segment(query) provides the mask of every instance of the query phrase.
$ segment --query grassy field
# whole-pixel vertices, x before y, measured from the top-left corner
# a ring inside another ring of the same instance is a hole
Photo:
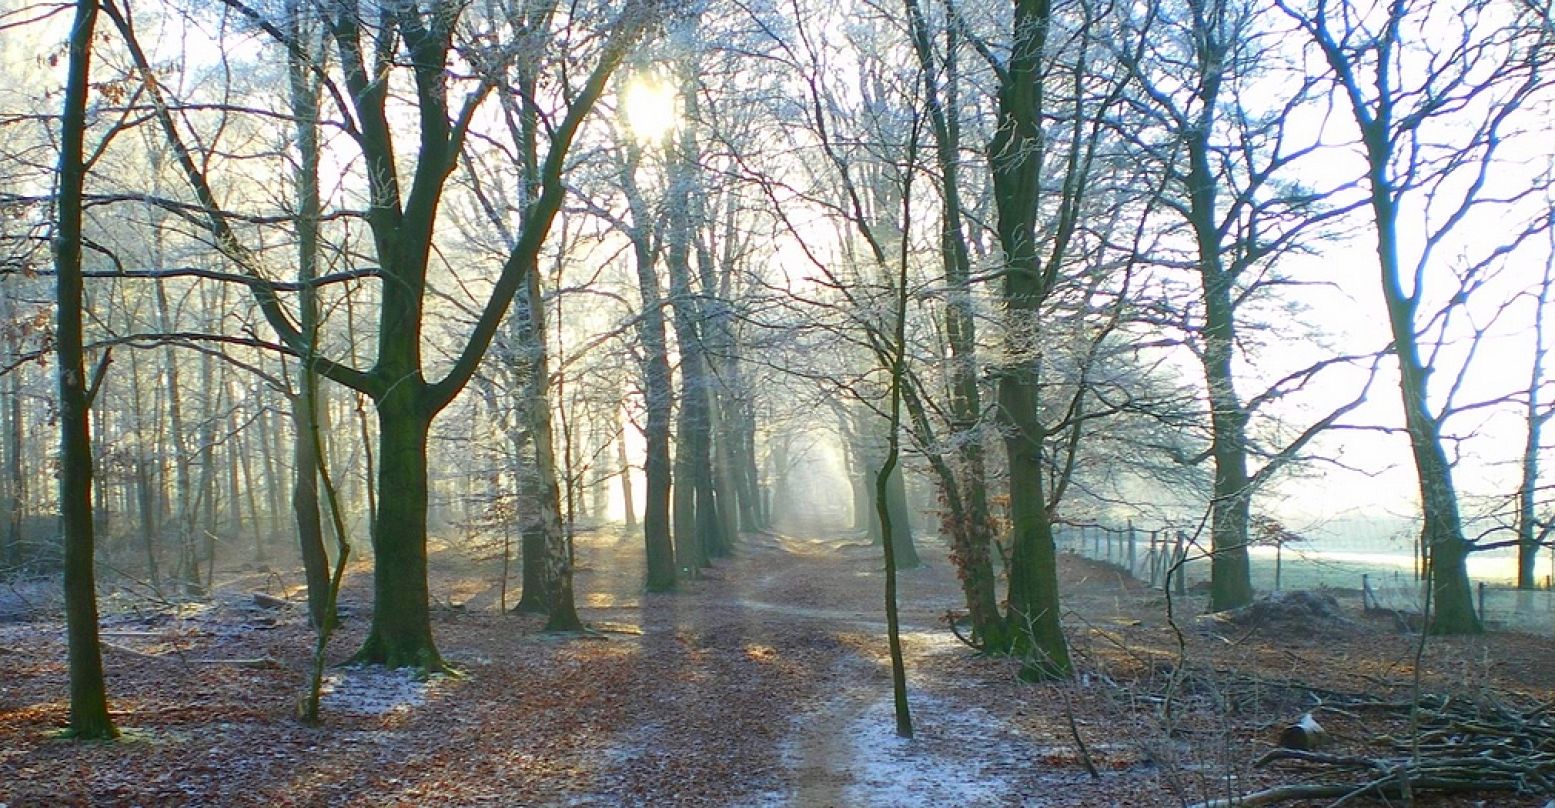
[[[1334,590],[1343,600],[1359,607],[1365,577],[1382,604],[1392,609],[1419,610],[1420,590],[1409,549],[1386,544],[1369,548],[1351,545],[1337,549],[1314,543],[1285,549],[1278,557],[1273,547],[1254,547],[1251,552],[1252,585],[1260,592],[1325,588]],[[1471,556],[1468,571],[1477,588],[1483,582],[1483,616],[1491,628],[1555,634],[1555,593],[1546,588],[1530,592],[1519,592],[1511,588],[1515,573],[1515,555],[1508,550]],[[1060,549],[1127,567],[1129,558],[1127,543],[1119,536],[1109,549],[1105,538],[1098,544],[1092,534],[1083,540],[1072,534],[1060,538]],[[1202,553],[1189,549],[1184,579],[1189,587],[1209,581],[1210,565]],[[1150,556],[1148,542],[1142,538],[1134,549],[1134,574],[1142,580],[1150,580]],[[1537,581],[1546,582],[1550,573],[1550,560],[1545,556],[1536,570]]]

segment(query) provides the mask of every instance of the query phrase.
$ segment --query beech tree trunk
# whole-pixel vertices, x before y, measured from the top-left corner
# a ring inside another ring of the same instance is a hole
[[[634,176],[639,157],[635,146],[627,146],[627,159],[621,170],[622,186],[630,203],[633,221],[632,242],[637,283],[641,302],[641,315],[638,321],[638,336],[643,352],[643,375],[646,412],[645,436],[645,493],[642,522],[646,565],[646,589],[651,592],[669,591],[676,587],[677,567],[676,548],[671,530],[672,463],[670,451],[670,426],[673,402],[673,382],[668,358],[666,329],[659,280],[655,273],[653,253],[648,229],[653,217],[639,191]]]
[[[2,527],[5,532],[6,564],[14,569],[24,562],[22,532],[26,510],[25,500],[26,484],[23,447],[26,434],[24,426],[19,373],[13,371],[6,382],[9,400],[4,405],[5,421],[4,488],[5,523]]]
[[[323,629],[331,618],[328,611],[330,572],[323,531],[319,481],[320,461],[311,434],[319,415],[319,379],[311,365],[311,357],[304,357],[299,367],[297,389],[291,403],[293,446],[293,472],[292,505],[307,591],[310,621],[315,629]],[[319,100],[317,82],[301,54],[294,54],[288,61],[289,98],[297,141],[297,166],[293,175],[297,200],[297,279],[305,283],[317,278],[319,227],[322,205],[319,188],[320,147],[318,121]],[[308,346],[316,346],[320,321],[316,287],[306,286],[299,293],[299,328]],[[311,34],[307,32],[299,0],[287,0],[286,15],[291,36],[303,51],[311,51]]]
[[[431,416],[419,402],[414,384],[391,388],[377,403],[379,433],[378,512],[372,535],[374,554],[374,611],[368,635],[355,657],[356,661],[381,664],[387,667],[412,667],[438,671],[444,667],[431,633],[427,578],[426,527],[428,490],[426,448]]]
[[[96,0],[79,0],[69,40],[67,81],[60,130],[59,186],[56,207],[58,219],[53,243],[56,275],[55,347],[60,434],[59,494],[65,546],[64,591],[66,608],[70,703],[69,735],[82,739],[112,739],[119,734],[109,716],[99,634],[94,571],[95,544],[92,498],[93,459],[91,450],[89,382],[84,365],[82,257],[83,225],[84,149],[90,58],[98,7]]]
[[[619,472],[620,487],[623,504],[625,526],[629,530],[634,530],[638,527],[632,478],[632,467],[629,461],[627,451],[627,432],[631,427],[623,411],[620,415],[620,432],[615,442],[616,462]]]
[[[976,318],[971,289],[971,258],[966,239],[959,183],[961,156],[958,50],[959,35],[953,26],[947,30],[942,73],[934,53],[933,42],[918,0],[905,0],[915,50],[924,81],[925,99],[935,140],[935,159],[941,195],[940,246],[942,265],[949,294],[945,311],[945,333],[949,349],[950,413],[960,477],[944,461],[936,470],[948,507],[946,531],[951,540],[952,562],[957,566],[974,638],[988,652],[1006,651],[1008,633],[996,601],[992,553],[995,537],[988,503],[984,447],[980,432],[983,405],[979,383]],[[904,402],[921,430],[929,424],[915,395],[908,395]]]
[[[1047,436],[1039,414],[1038,344],[1042,307],[1053,285],[1052,267],[1045,266],[1038,253],[1037,209],[1044,195],[1041,180],[1043,162],[1045,98],[1043,69],[1052,11],[1051,0],[1016,0],[1011,54],[998,91],[998,123],[990,150],[998,238],[1005,266],[1003,297],[1008,363],[998,381],[999,416],[1005,427],[1009,478],[1012,554],[1009,572],[1008,617],[1015,635],[1014,651],[1026,657],[1022,676],[1033,679],[1068,677],[1072,668],[1060,620],[1055,548],[1044,480],[1043,450]]]
[[[539,496],[535,501],[544,540],[544,573],[548,594],[546,631],[578,631],[583,627],[576,611],[573,586],[574,557],[570,524],[563,524],[561,511],[560,472],[557,465],[550,401],[550,368],[545,337],[545,312],[538,272],[529,272],[526,277],[529,330],[535,342],[529,347],[533,360],[531,393],[528,399],[527,417],[534,454]]]

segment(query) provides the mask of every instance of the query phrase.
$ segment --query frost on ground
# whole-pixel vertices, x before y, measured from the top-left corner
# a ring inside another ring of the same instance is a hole
[[[441,676],[423,676],[411,669],[385,670],[381,668],[351,666],[326,675],[322,684],[321,708],[326,711],[359,716],[384,716],[408,711],[425,703],[429,695],[442,688],[448,680]]]
[[[58,580],[54,578],[36,578],[32,579],[19,579],[0,582],[0,623],[23,622],[63,613],[63,594]]]
[[[1004,805],[1018,799],[1011,776],[1019,765],[1030,766],[1038,753],[1038,747],[1014,732],[996,730],[1007,726],[979,708],[959,709],[941,700],[923,697],[911,699],[916,738],[909,740],[896,736],[893,701],[888,697],[874,701],[853,718],[845,730],[854,763],[854,782],[844,791],[847,804],[865,806],[979,806]]]

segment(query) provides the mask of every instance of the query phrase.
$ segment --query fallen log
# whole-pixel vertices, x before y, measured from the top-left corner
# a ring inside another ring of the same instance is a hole
[[[253,592],[252,597],[255,604],[263,608],[272,609],[280,609],[293,607],[294,603],[286,599],[273,596],[259,592]]]

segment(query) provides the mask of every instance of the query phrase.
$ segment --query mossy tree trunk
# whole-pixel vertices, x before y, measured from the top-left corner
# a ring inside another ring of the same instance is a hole
[[[1068,677],[1072,668],[1060,620],[1055,548],[1044,480],[1043,453],[1047,432],[1040,420],[1039,362],[1044,304],[1052,290],[1074,226],[1075,198],[1059,200],[1068,213],[1052,236],[1051,256],[1045,262],[1039,252],[1037,218],[1045,194],[1041,180],[1046,152],[1043,127],[1046,101],[1044,69],[1052,12],[1051,0],[1016,0],[1012,24],[1012,50],[998,88],[997,126],[990,147],[997,235],[1004,266],[1003,300],[1007,362],[998,379],[999,417],[1004,426],[1009,482],[1012,554],[1009,573],[1008,618],[1014,635],[1013,649],[1027,659],[1022,674],[1029,679]],[[1066,187],[1065,193],[1079,195],[1079,188]]]
[[[372,536],[374,552],[374,611],[368,634],[355,660],[393,667],[413,667],[436,671],[444,667],[431,632],[427,581],[426,526],[428,493],[426,448],[431,416],[417,394],[417,385],[405,384],[383,396],[377,403],[379,435],[378,478],[378,511]]]

